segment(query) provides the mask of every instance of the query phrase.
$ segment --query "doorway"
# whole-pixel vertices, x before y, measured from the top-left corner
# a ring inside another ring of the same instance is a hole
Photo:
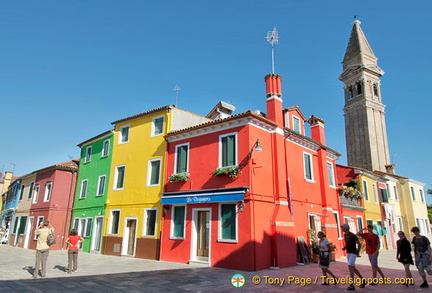
[[[95,224],[94,231],[93,236],[94,234],[93,240],[92,251],[96,252],[100,252],[101,245],[102,239],[103,220],[103,217],[95,217]]]
[[[24,244],[23,248],[28,249],[29,247],[29,241],[31,236],[33,225],[34,217],[29,217],[29,220],[27,222],[25,232],[25,237]]]
[[[210,209],[194,209],[193,215],[194,229],[192,229],[192,237],[193,241],[191,249],[191,259],[194,260],[206,262],[209,262],[210,240],[211,231],[210,226],[211,213]]]
[[[136,235],[137,219],[132,219],[128,218],[130,219],[126,219],[125,231],[124,232],[122,244],[122,255],[133,256],[135,253],[135,243]]]

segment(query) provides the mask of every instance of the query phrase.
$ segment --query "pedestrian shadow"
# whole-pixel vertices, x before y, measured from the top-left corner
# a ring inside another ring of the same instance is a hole
[[[36,269],[32,266],[27,266],[22,269],[25,270],[30,274],[33,275],[35,270]]]
[[[55,265],[53,269],[57,269],[64,272],[67,272],[67,267],[66,266],[56,265]]]

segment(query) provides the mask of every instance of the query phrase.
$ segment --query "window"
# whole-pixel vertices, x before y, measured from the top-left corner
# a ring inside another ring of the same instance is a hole
[[[115,171],[114,190],[119,190],[123,189],[124,185],[125,173],[125,166],[123,165],[121,166],[117,166]]]
[[[421,189],[419,189],[421,201],[423,204],[424,202],[423,190]]]
[[[220,239],[225,240],[236,240],[237,238],[237,226],[236,205],[234,204],[221,204],[220,207]]]
[[[90,146],[86,148],[85,163],[90,162],[91,159],[92,147]]]
[[[40,186],[38,185],[36,185],[34,189],[33,200],[32,204],[33,203],[37,203],[38,199],[39,192]]]
[[[85,230],[84,237],[90,237],[91,235],[92,222],[92,218],[87,218],[86,221],[86,226]]]
[[[373,91],[375,96],[378,96],[378,86],[379,85],[375,84],[373,86]]]
[[[298,133],[300,133],[300,119],[296,117],[293,117],[293,130]]]
[[[386,183],[386,188],[388,192],[387,193],[388,199],[391,199],[391,191],[390,187],[388,183]]]
[[[313,181],[313,176],[312,161],[312,157],[310,154],[306,153],[304,153],[304,169],[305,179],[311,181]]]
[[[375,184],[372,184],[373,194],[375,204],[376,203],[378,203],[377,193],[376,186]]]
[[[220,166],[223,167],[234,166],[237,164],[236,153],[236,134],[228,134],[230,135],[220,136],[220,146],[221,144],[220,155],[221,162]]]
[[[413,202],[414,201],[416,201],[416,197],[415,194],[414,189],[412,186],[410,188]]]
[[[171,237],[174,238],[184,238],[185,220],[185,206],[173,206],[172,225],[171,233],[172,233]]]
[[[118,144],[120,144],[127,143],[129,140],[129,125],[125,125],[125,126],[120,127],[120,131]]]
[[[110,234],[118,234],[119,229],[120,215],[120,210],[113,210],[111,211],[110,224],[110,230],[109,228]]]
[[[331,162],[327,162],[327,168],[328,174],[329,186],[334,187],[335,187],[335,181],[333,168],[333,164]]]
[[[22,201],[24,193],[25,185],[21,185],[20,193],[19,197],[19,201]]]
[[[401,219],[401,217],[397,217],[398,222],[399,226],[399,230],[402,231],[403,231],[402,217]]]
[[[155,159],[153,160],[149,160],[149,164],[148,181],[147,185],[150,186],[152,186],[159,185],[160,179],[160,175],[161,159]]]
[[[101,175],[103,176],[99,176],[98,182],[97,193],[96,195],[98,196],[102,196],[104,193],[105,187],[106,175]]]
[[[103,140],[102,152],[101,157],[105,157],[108,156],[109,152],[109,148],[110,142],[109,140],[105,140],[104,142]]]
[[[18,230],[18,234],[24,234],[27,220],[27,216],[22,216],[20,219],[19,229]]]
[[[388,201],[387,190],[382,188],[379,188],[380,196],[381,203],[387,203]]]
[[[357,95],[361,95],[362,93],[362,85],[363,84],[359,83],[357,85]]]
[[[399,200],[398,196],[397,187],[395,186],[393,187],[395,196],[395,200]]]
[[[86,197],[87,186],[88,184],[88,180],[82,180],[81,187],[80,195],[79,198],[81,199]]]
[[[176,173],[181,173],[188,172],[188,151],[189,145],[187,144],[182,145],[176,146],[176,168],[175,166]]]
[[[348,95],[349,99],[352,99],[353,97],[353,90],[351,86],[348,91]]]
[[[366,202],[367,201],[369,201],[368,189],[367,182],[366,180],[363,180],[363,190]]]
[[[29,200],[31,199],[34,186],[34,182],[31,182],[30,185],[27,197],[28,201]]]
[[[157,209],[145,209],[144,220],[145,225],[144,230],[144,235],[147,236],[155,236],[156,228],[156,221]]]
[[[152,136],[157,136],[163,134],[164,117],[162,116],[157,116],[159,117],[154,117],[152,121]]]
[[[340,226],[341,225],[340,222],[338,212],[333,211],[334,218],[335,218],[338,236],[339,240],[342,236]]]
[[[44,198],[44,202],[46,202],[50,200],[50,198],[52,190],[52,182],[47,182],[45,185],[45,191]]]

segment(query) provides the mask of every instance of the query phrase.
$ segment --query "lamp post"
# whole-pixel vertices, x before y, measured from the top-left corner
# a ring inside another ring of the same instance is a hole
[[[254,150],[258,152],[261,152],[262,150],[261,143],[260,145],[260,141],[261,140],[257,139],[250,151],[248,155],[248,160],[250,160],[252,156],[252,154]]]

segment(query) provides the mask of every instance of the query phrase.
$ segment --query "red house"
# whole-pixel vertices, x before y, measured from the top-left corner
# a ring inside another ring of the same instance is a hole
[[[41,222],[48,220],[55,229],[55,233],[57,240],[55,244],[51,246],[51,249],[60,249],[64,248],[64,242],[69,234],[69,230],[77,175],[79,160],[73,160],[57,164],[35,171],[37,173],[33,189],[32,200],[32,204],[29,213],[30,226],[32,227],[32,236],[29,245],[29,249],[36,249],[37,242],[33,232]]]
[[[314,116],[307,120],[311,125],[311,138],[305,135],[304,123],[306,119],[297,107],[282,109],[281,77],[274,74],[266,75],[267,116],[249,111],[170,133],[166,137],[168,143],[167,178],[163,197],[164,213],[162,225],[160,260],[183,262],[202,262],[212,266],[243,270],[259,270],[271,267],[285,267],[294,265],[304,257],[298,250],[299,239],[309,243],[309,229],[324,230],[338,247],[339,219],[339,207],[335,169],[335,160],[341,155],[325,145],[324,121]]]

